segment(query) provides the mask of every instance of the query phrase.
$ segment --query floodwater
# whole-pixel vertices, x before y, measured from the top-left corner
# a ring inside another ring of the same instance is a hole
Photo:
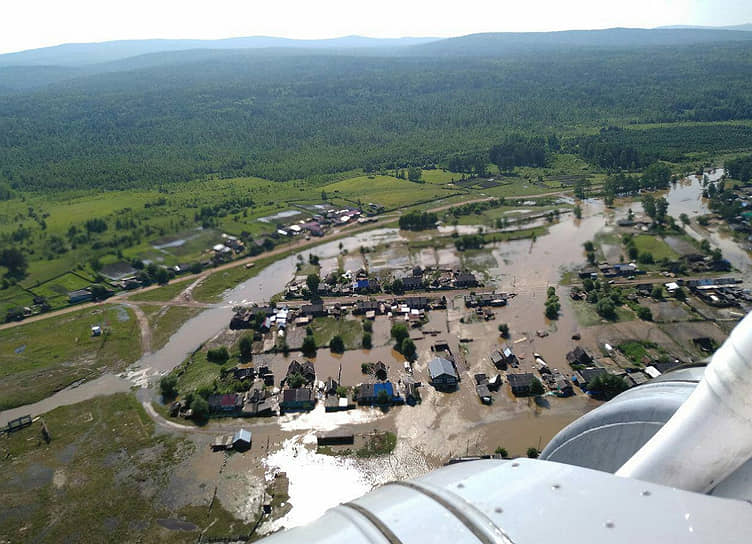
[[[259,533],[264,534],[284,527],[289,528],[305,524],[318,518],[330,508],[363,495],[377,486],[390,481],[408,479],[425,473],[435,467],[428,464],[423,453],[411,446],[407,440],[398,440],[396,448],[389,456],[365,459],[315,454],[316,441],[315,432],[309,431],[284,441],[281,448],[263,459],[268,481],[278,472],[285,472],[289,480],[290,512],[282,518],[262,526]],[[326,414],[330,417],[335,414]]]
[[[201,235],[204,227],[199,227],[194,230],[198,231],[194,234],[184,237],[175,239],[171,239],[167,238],[168,241],[160,243],[156,243],[151,246],[159,250],[180,247],[189,241]]]
[[[674,217],[678,218],[680,214],[685,213],[690,217],[706,214],[708,211],[706,199],[702,198],[702,188],[703,176],[691,175],[678,181],[669,189],[665,195],[669,204],[669,213]],[[709,182],[716,182],[724,175],[724,168],[716,168],[706,173]]]
[[[566,400],[552,399],[553,410],[540,409],[499,393],[493,407],[481,406],[470,383],[472,372],[492,372],[486,359],[490,347],[498,343],[497,322],[459,323],[464,309],[451,306],[439,324],[432,312],[430,326],[455,345],[458,337],[476,338],[466,349],[467,369],[463,369],[463,383],[458,392],[446,396],[425,386],[422,405],[398,408],[387,413],[374,409],[325,414],[321,403],[312,413],[282,416],[277,423],[281,432],[298,433],[262,460],[268,477],[278,470],[288,473],[292,511],[263,530],[305,524],[340,502],[353,499],[385,481],[413,477],[426,472],[451,455],[487,453],[499,444],[516,454],[531,446],[544,445],[558,430],[598,404],[581,396]],[[533,351],[540,352],[553,367],[565,368],[561,355],[571,348],[571,336],[578,326],[563,288],[559,294],[565,309],[560,320],[552,323],[542,316],[546,286],[557,284],[562,272],[584,263],[583,243],[599,232],[613,231],[616,218],[626,216],[626,208],[641,209],[637,201],[609,211],[600,201],[585,201],[581,220],[569,215],[549,226],[549,233],[538,238],[496,243],[464,262],[485,269],[489,277],[489,287],[517,293],[508,306],[498,310],[498,320],[511,323],[514,348],[526,365]],[[260,270],[258,275],[223,294],[223,303],[187,321],[162,349],[139,360],[122,379],[109,374],[34,404],[0,413],[0,425],[19,415],[39,414],[60,405],[71,404],[97,395],[125,391],[133,384],[143,386],[182,362],[189,354],[226,328],[235,304],[263,303],[279,292],[294,274],[298,256],[293,254]],[[306,262],[312,252],[333,271],[342,248],[349,250],[348,260],[355,266],[361,247],[377,248],[364,254],[371,270],[433,265],[457,269],[463,261],[449,239],[447,246],[407,251],[405,241],[431,239],[435,232],[403,233],[396,229],[375,229],[300,252]],[[363,460],[315,454],[315,433],[344,425],[361,428],[395,428],[399,437],[395,452],[387,457]],[[403,362],[387,343],[368,351],[352,350],[339,357],[323,348],[314,361],[319,380],[331,375],[346,385],[363,381],[360,362],[383,360],[397,373]],[[701,196],[701,179],[691,177],[676,184],[668,191],[669,213],[695,215],[708,213]],[[731,240],[711,231],[711,240],[738,269],[751,273],[752,263],[747,253]],[[417,341],[420,357],[414,366],[416,380],[424,379],[433,337]],[[271,359],[274,375],[283,376],[290,359],[278,354]],[[720,177],[720,170],[709,175],[712,182]],[[546,337],[535,336],[540,329],[550,333]],[[376,320],[375,328],[389,327]]]
[[[0,412],[0,427],[7,425],[9,421],[25,415],[38,416],[61,406],[70,405],[102,395],[109,395],[130,390],[131,383],[112,374],[105,374],[100,377],[77,386],[64,389],[47,398],[35,403],[22,406]]]

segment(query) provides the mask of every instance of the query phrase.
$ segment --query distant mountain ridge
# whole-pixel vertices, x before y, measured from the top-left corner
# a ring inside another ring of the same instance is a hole
[[[719,43],[752,42],[752,31],[729,29],[643,29],[614,28],[599,30],[573,30],[553,32],[506,33],[482,33],[442,39],[425,37],[382,39],[353,36],[321,40],[299,40],[258,36],[212,40],[140,40],[64,45],[0,55],[0,96],[37,89],[98,74],[124,72],[160,67],[171,70],[192,63],[234,61],[237,57],[254,58],[277,58],[295,56],[324,56],[429,58],[436,57],[487,57],[510,58],[522,55],[538,55],[544,52],[552,54],[576,50],[589,51],[624,50],[652,47],[657,48]]]
[[[202,49],[250,49],[273,48],[340,49],[403,47],[426,43],[439,39],[429,37],[384,39],[359,36],[349,36],[329,39],[305,40],[260,36],[252,36],[212,40],[180,39],[123,40],[94,43],[72,43],[0,55],[0,66],[79,66],[116,61],[127,58],[152,53]]]
[[[692,25],[675,25],[656,27],[656,29],[702,29],[725,30],[748,31],[752,31],[752,23],[747,23],[743,24],[716,27],[712,26]]]
[[[52,66],[76,68],[93,66],[151,54],[198,50],[286,49],[325,52],[343,52],[363,54],[416,55],[499,55],[561,47],[628,47],[674,45],[745,40],[752,39],[752,23],[728,27],[664,27],[652,29],[614,28],[598,30],[571,30],[551,32],[522,32],[480,33],[450,38],[412,37],[389,39],[349,36],[327,39],[304,40],[263,36],[239,37],[213,40],[177,39],[123,40],[95,43],[72,43],[0,55],[0,67],[19,66]]]
[[[664,46],[676,46],[720,42],[728,42],[752,40],[752,32],[721,29],[653,29],[613,28],[598,30],[573,30],[550,32],[506,33],[482,33],[440,40],[414,46],[408,49],[413,53],[432,55],[453,55],[494,56],[566,48],[630,48]]]

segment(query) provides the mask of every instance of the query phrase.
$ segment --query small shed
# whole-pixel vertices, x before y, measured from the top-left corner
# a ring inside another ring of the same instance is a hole
[[[482,403],[488,405],[492,403],[492,396],[487,384],[483,384],[476,386],[476,391]]]
[[[354,444],[354,435],[353,431],[347,428],[342,428],[336,430],[325,432],[317,433],[316,437],[318,446],[343,445],[349,445]]]
[[[233,448],[239,451],[243,451],[248,449],[251,447],[252,439],[252,432],[241,428],[234,434],[232,442]]]
[[[525,396],[530,394],[534,376],[532,373],[517,373],[515,374],[508,374],[507,377],[512,391],[515,396]]]
[[[227,450],[232,448],[233,442],[233,435],[218,435],[213,442],[211,446],[213,451],[222,451]]]

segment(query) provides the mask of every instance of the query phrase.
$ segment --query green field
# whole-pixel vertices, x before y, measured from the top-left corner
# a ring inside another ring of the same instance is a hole
[[[166,302],[171,300],[188,287],[191,283],[197,279],[195,275],[187,278],[171,281],[168,285],[141,292],[137,292],[127,297],[131,300],[138,301],[143,301]]]
[[[388,176],[378,175],[362,176],[341,181],[324,186],[320,189],[326,191],[329,198],[336,201],[341,199],[345,203],[354,204],[360,201],[364,204],[372,202],[379,204],[388,210],[408,206],[427,201],[431,201],[450,196],[462,191],[455,188],[446,188],[434,183],[416,183]]]
[[[206,529],[205,540],[226,538],[230,535],[249,534],[251,527],[236,520],[216,500],[210,512],[205,504],[178,507],[174,504],[185,504],[185,496],[173,501],[165,491],[177,473],[179,463],[194,453],[195,445],[186,440],[155,433],[154,425],[134,395],[118,394],[56,409],[43,416],[52,439],[49,445],[42,440],[40,421],[11,435],[0,444],[0,469],[6,476],[0,490],[0,501],[3,505],[3,514],[0,518],[0,542],[81,542],[94,543],[125,542],[184,543],[196,542],[202,529]],[[191,531],[170,531],[159,525],[157,519],[184,519],[198,527]]]
[[[119,371],[141,357],[141,338],[137,322],[131,310],[121,305],[103,305],[44,320],[25,324],[0,331],[0,410],[38,401],[79,380],[97,377],[105,371]],[[93,337],[90,330],[92,325],[101,325],[105,331],[100,337]]]
[[[604,322],[617,322],[630,321],[636,319],[635,315],[628,307],[619,306],[615,307],[616,319],[612,321],[606,320],[596,313],[595,305],[582,301],[572,301],[571,304],[578,322],[580,326],[585,327],[600,325]]]
[[[69,305],[69,292],[85,288],[95,284],[96,282],[81,273],[74,274],[69,272],[63,275],[36,286],[29,288],[35,295],[44,297],[53,310],[65,307]]]
[[[33,303],[33,295],[16,284],[0,291],[0,321],[4,321],[8,311],[19,308],[30,307]]]
[[[424,170],[425,183],[416,183],[386,175],[361,175],[357,172],[338,174],[339,180],[321,186],[314,181],[291,181],[283,183],[249,177],[224,179],[212,178],[172,184],[163,190],[111,191],[105,194],[77,191],[25,194],[0,202],[0,237],[21,237],[28,261],[28,272],[20,284],[47,298],[55,309],[67,305],[67,292],[91,284],[70,274],[71,270],[93,281],[96,275],[92,268],[95,259],[104,264],[139,259],[169,266],[206,260],[206,250],[222,240],[221,233],[258,237],[274,232],[276,224],[258,220],[288,210],[300,210],[299,219],[311,214],[312,205],[322,203],[322,190],[333,205],[378,204],[389,210],[408,207],[423,209],[489,195],[523,195],[551,191],[549,186],[532,184],[520,176],[505,180],[503,185],[487,191],[476,188],[467,189],[449,185],[452,179],[460,179],[461,174],[440,169]],[[0,293],[0,310],[29,305],[29,298],[18,292]],[[105,232],[86,232],[85,222],[90,219],[103,219],[107,226]],[[200,216],[205,207],[217,210],[207,219]],[[142,300],[156,300],[150,296],[166,296],[167,290],[155,295],[144,294]]]
[[[666,258],[672,260],[678,258],[678,254],[664,241],[658,237],[652,235],[640,234],[633,237],[635,246],[640,253],[647,252],[651,253],[656,261]]]
[[[219,377],[221,369],[228,369],[238,364],[237,358],[231,356],[229,360],[223,364],[214,363],[207,360],[206,349],[201,349],[186,360],[171,373],[178,376],[178,383],[177,388],[180,394],[183,395],[201,388],[211,388],[214,382]]]
[[[344,342],[346,349],[359,349],[361,346],[363,330],[361,321],[356,319],[338,319],[330,317],[320,317],[314,319],[310,325],[313,330],[315,342],[317,346],[327,346],[331,340],[336,335],[340,335]]]

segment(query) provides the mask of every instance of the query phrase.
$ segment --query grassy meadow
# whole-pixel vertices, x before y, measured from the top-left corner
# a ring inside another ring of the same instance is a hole
[[[252,527],[234,519],[217,500],[210,511],[206,504],[176,507],[175,503],[184,505],[184,496],[173,502],[166,491],[181,462],[194,453],[196,447],[191,441],[155,433],[154,424],[132,394],[115,394],[56,409],[43,416],[52,438],[49,444],[42,440],[41,421],[14,433],[0,443],[0,470],[8,475],[0,489],[0,501],[3,505],[3,514],[0,518],[0,542],[126,542],[183,543],[196,542],[203,529],[207,540],[223,539],[230,535],[249,534]],[[160,525],[157,519],[184,519],[195,526],[194,530],[171,531]]]
[[[0,410],[35,402],[47,397],[81,379],[92,379],[107,371],[120,371],[141,357],[141,338],[137,321],[131,310],[121,305],[101,305],[46,320],[32,322],[0,331]],[[101,336],[93,337],[90,330],[92,325],[100,325],[105,330]]]

